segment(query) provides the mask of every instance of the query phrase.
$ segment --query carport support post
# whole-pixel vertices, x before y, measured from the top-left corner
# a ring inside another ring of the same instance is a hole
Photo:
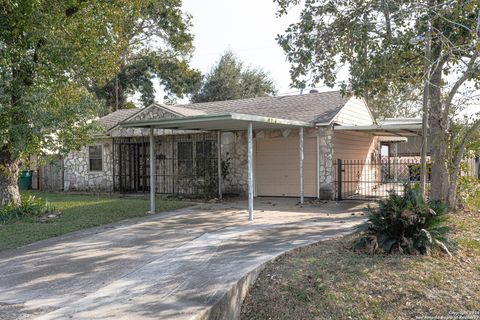
[[[155,174],[155,160],[154,139],[154,128],[150,126],[149,143],[150,167],[150,214],[154,214],[155,212],[155,190],[156,183]]]
[[[318,133],[317,132],[316,141],[316,165],[317,171],[316,169],[317,175],[316,179],[317,185],[316,191],[317,199],[320,199],[320,137]]]
[[[218,185],[218,195],[219,199],[222,199],[222,172],[221,153],[221,132],[219,131],[217,131],[217,165]]]
[[[253,126],[251,122],[250,122],[248,126],[248,203],[249,217],[249,221],[253,221]]]
[[[300,169],[300,203],[303,204],[304,202],[304,128],[300,126],[299,133],[299,150],[300,154],[299,155],[300,161],[299,165]]]
[[[398,180],[398,142],[395,142],[394,145],[394,179],[396,183]]]

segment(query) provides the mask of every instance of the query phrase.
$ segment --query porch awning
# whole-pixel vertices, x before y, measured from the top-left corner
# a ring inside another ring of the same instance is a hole
[[[422,124],[418,123],[412,124],[411,123],[407,124],[371,125],[365,126],[335,126],[334,129],[336,131],[340,131],[363,132],[370,133],[377,136],[396,136],[400,137],[417,136],[421,135],[422,129]]]
[[[125,121],[120,123],[121,127],[138,128],[172,129],[191,130],[214,131],[225,131],[246,130],[250,122],[254,129],[276,129],[296,127],[314,127],[313,123],[307,122],[268,117],[234,113],[226,113],[215,115],[201,115],[182,117],[167,119],[154,119],[131,121]]]
[[[299,158],[300,182],[300,203],[304,203],[303,168],[303,131],[305,127],[314,127],[313,123],[308,122],[268,117],[234,113],[224,113],[226,114],[208,115],[197,115],[169,118],[133,120],[122,121],[119,125],[128,128],[150,128],[149,154],[155,155],[154,129],[192,130],[207,131],[247,131],[247,158],[248,172],[247,176],[248,186],[248,203],[249,221],[253,220],[253,129],[278,129],[295,127],[299,128],[299,150],[300,154]],[[149,157],[150,165],[150,186],[156,186],[155,161],[155,157]],[[155,213],[155,197],[156,187],[150,187],[150,212]],[[221,155],[218,147],[218,163],[219,195],[221,195]],[[221,146],[221,136],[218,132],[218,145]]]

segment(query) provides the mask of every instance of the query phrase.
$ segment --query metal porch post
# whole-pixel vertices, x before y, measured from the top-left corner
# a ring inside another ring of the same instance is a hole
[[[248,126],[248,203],[249,217],[249,221],[253,221],[253,162],[253,127],[251,121]]]
[[[155,198],[156,184],[155,159],[154,136],[154,128],[150,127],[149,143],[150,165],[150,214],[154,214],[155,212]]]
[[[316,178],[317,186],[316,191],[317,199],[320,199],[320,157],[320,137],[317,132],[316,141],[316,156],[317,180]]]
[[[217,131],[217,165],[218,185],[218,195],[219,199],[222,199],[222,172],[221,153],[221,132],[219,131]]]
[[[394,176],[395,184],[397,184],[398,180],[398,142],[395,142],[394,145]]]
[[[304,128],[300,126],[299,133],[299,155],[300,161],[299,165],[300,169],[300,203],[303,204],[304,202]]]

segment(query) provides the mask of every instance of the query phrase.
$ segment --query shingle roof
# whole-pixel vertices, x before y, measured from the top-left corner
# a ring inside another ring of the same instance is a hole
[[[162,106],[166,109],[185,116],[192,116],[206,114],[238,113],[270,117],[282,119],[322,123],[326,123],[330,122],[347,102],[349,97],[344,96],[338,91],[330,91],[332,92],[313,93],[298,95],[274,97],[260,97],[236,100],[220,101],[203,103],[187,104],[172,106]],[[99,123],[107,130],[111,129],[121,122],[126,120],[133,115],[143,109],[139,108],[133,109],[120,109],[99,119]]]
[[[124,121],[128,118],[141,110],[143,110],[139,108],[135,108],[131,109],[120,109],[100,118],[98,121],[99,124],[107,130],[108,130],[116,126],[119,122]]]
[[[199,109],[187,108],[183,106],[177,105],[173,106],[164,106],[165,109],[170,110],[176,113],[180,114],[184,116],[191,116],[204,115],[207,113],[204,111]]]
[[[273,97],[261,97],[237,100],[222,101],[202,103],[179,105],[178,107],[205,111],[208,114],[219,114],[231,112],[292,120],[305,121],[314,121],[320,123],[330,122],[340,110],[347,102],[349,97],[344,96],[338,91],[314,93],[300,95]]]

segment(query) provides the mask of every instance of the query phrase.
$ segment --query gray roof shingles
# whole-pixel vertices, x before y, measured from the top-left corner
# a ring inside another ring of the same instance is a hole
[[[340,91],[331,91],[333,92],[312,93],[300,95],[273,97],[260,97],[247,99],[223,101],[180,105],[181,107],[205,111],[208,114],[237,113],[262,116],[283,119],[322,123],[330,122],[340,110],[345,105],[349,98],[341,95]]]
[[[133,109],[120,109],[113,112],[105,116],[101,117],[98,121],[99,124],[107,130],[109,130],[114,127],[120,122],[124,121],[142,109],[138,108],[135,108]]]
[[[307,122],[326,123],[330,122],[346,103],[350,97],[343,96],[339,91],[330,91],[332,92],[312,93],[299,95],[272,97],[260,97],[236,100],[221,101],[201,103],[177,105],[172,108],[173,111],[180,110],[196,110],[191,115],[202,114],[213,114],[236,113],[254,115]],[[99,123],[108,130],[114,127],[120,122],[124,121],[142,109],[137,108],[135,109],[120,109],[99,119]],[[179,112],[183,114],[186,112]]]

